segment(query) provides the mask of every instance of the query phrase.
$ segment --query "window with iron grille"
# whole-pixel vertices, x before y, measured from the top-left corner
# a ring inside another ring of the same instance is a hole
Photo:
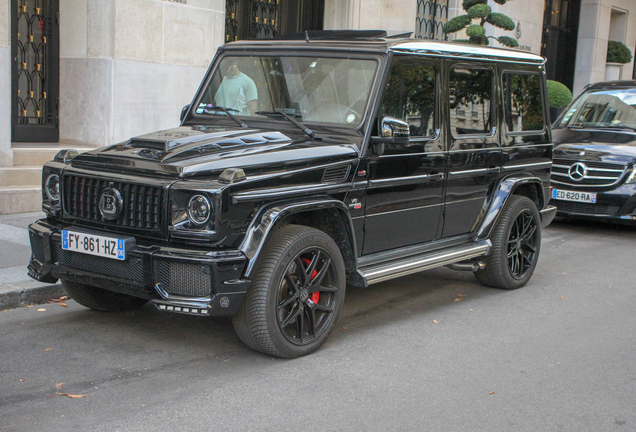
[[[415,33],[415,37],[424,39],[447,40],[447,36],[443,30],[444,25],[448,20],[448,0],[417,0],[417,12]]]

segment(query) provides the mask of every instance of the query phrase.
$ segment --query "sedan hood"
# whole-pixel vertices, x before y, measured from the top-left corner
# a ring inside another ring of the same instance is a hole
[[[553,129],[553,141],[555,146],[554,159],[563,159],[604,162],[610,163],[627,164],[636,162],[636,132],[624,131],[603,131],[587,129],[569,128]]]
[[[259,129],[228,128],[201,126],[182,126],[132,138],[128,141],[105,148],[81,154],[72,160],[73,166],[124,172],[141,172],[152,175],[164,175],[184,178],[207,175],[232,167],[241,168],[248,172],[262,172],[289,168],[305,164],[310,160],[314,164],[328,163],[358,157],[356,142],[361,138],[353,136],[330,136],[321,141],[310,139],[299,131],[290,133]]]

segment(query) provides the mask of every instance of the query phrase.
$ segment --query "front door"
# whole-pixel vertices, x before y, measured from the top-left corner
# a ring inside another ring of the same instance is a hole
[[[366,215],[363,254],[367,254],[421,243],[436,239],[442,215],[443,199],[444,170],[446,157],[443,146],[443,137],[439,127],[439,102],[441,61],[414,56],[394,56],[377,121],[388,115],[409,123],[411,135],[409,145],[397,148],[386,145],[383,152],[370,149],[369,166],[369,183],[366,200]]]
[[[57,142],[59,138],[58,121],[59,67],[59,41],[58,0],[12,0],[11,18],[12,34],[11,48],[12,52],[12,142]]]

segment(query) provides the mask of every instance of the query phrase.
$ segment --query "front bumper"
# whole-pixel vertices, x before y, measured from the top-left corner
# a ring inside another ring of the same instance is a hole
[[[595,191],[590,189],[557,187],[560,189],[566,189],[587,192],[596,192],[596,203],[594,204],[550,199],[550,204],[557,206],[557,215],[569,217],[602,219],[605,220],[619,222],[636,222],[636,184],[623,184],[615,189],[607,191]]]
[[[29,226],[32,254],[28,269],[29,276],[40,281],[48,282],[63,279],[151,300],[158,309],[195,315],[220,316],[233,315],[242,301],[249,284],[242,276],[247,260],[243,253],[237,250],[215,251],[159,246],[139,241],[129,252],[126,261],[121,261],[64,250],[61,246],[61,230],[66,227],[44,218]],[[113,234],[95,231],[94,234],[109,235]]]

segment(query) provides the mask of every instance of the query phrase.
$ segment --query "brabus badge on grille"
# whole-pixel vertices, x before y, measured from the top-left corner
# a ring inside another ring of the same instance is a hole
[[[115,187],[109,187],[102,192],[99,199],[99,210],[104,219],[109,220],[115,220],[119,218],[123,210],[123,199],[121,194]]]

